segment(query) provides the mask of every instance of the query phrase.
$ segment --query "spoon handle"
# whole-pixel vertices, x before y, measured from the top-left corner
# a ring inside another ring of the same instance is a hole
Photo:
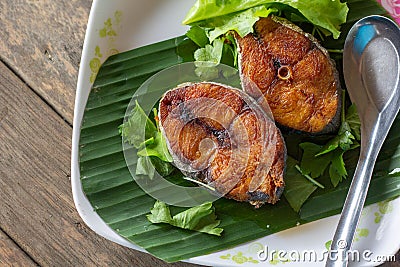
[[[347,266],[349,258],[352,254],[349,252],[360,216],[364,205],[373,170],[377,156],[379,152],[380,144],[375,143],[382,143],[374,137],[373,140],[368,140],[370,144],[362,144],[361,147],[360,156],[348,194],[345,202],[337,228],[331,245],[331,248],[325,267],[332,267]],[[368,148],[366,150],[362,148]]]

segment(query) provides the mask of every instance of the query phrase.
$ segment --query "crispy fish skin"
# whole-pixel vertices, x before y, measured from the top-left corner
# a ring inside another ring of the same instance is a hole
[[[341,98],[341,91],[339,77],[334,62],[330,58],[326,50],[319,45],[317,40],[286,20],[274,16],[262,18],[255,24],[255,32],[247,35],[242,38],[236,34],[239,52],[239,67],[245,91],[255,98],[265,97],[270,107],[275,120],[280,125],[295,130],[312,134],[322,134],[334,132],[338,129],[340,122]],[[255,91],[250,87],[246,86],[246,81],[253,81],[261,91]]]
[[[257,207],[267,203],[275,204],[283,192],[286,154],[286,147],[280,131],[270,118],[261,120],[245,100],[243,91],[214,83],[203,82],[183,85],[165,93],[160,102],[159,109],[159,116],[160,128],[167,141],[167,145],[177,167],[186,175],[216,188],[218,193],[224,192],[226,198],[248,202]],[[204,98],[211,99],[200,112],[213,113],[209,116],[194,116],[195,108],[192,101]],[[269,145],[264,146],[262,139],[264,129],[272,136],[267,136]],[[255,190],[251,190],[251,183],[258,174],[256,181],[260,181]],[[239,180],[233,180],[236,174],[240,175]],[[215,105],[209,104],[215,101],[223,104]],[[245,154],[246,145],[249,150]],[[233,165],[229,165],[231,161],[235,161]],[[265,165],[267,169],[262,171]]]

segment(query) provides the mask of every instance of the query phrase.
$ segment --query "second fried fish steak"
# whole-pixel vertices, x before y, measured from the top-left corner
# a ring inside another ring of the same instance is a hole
[[[204,82],[185,84],[165,93],[160,102],[159,111],[160,128],[167,141],[168,148],[174,160],[174,164],[186,175],[201,182],[211,186],[226,197],[241,201],[249,202],[257,207],[265,203],[276,203],[282,193],[284,185],[283,179],[285,166],[286,149],[282,135],[272,120],[249,102],[254,101],[242,91],[220,84]]]
[[[341,90],[337,71],[334,63],[330,58],[326,50],[320,46],[314,38],[286,20],[273,16],[272,17],[262,18],[255,24],[254,33],[249,34],[242,38],[236,35],[239,52],[239,61],[241,76],[244,88],[249,94],[256,98],[265,97],[272,111],[275,121],[281,125],[291,129],[314,134],[319,133],[328,133],[337,130],[340,122]],[[245,86],[254,81],[256,86]],[[259,87],[260,91],[252,90]]]

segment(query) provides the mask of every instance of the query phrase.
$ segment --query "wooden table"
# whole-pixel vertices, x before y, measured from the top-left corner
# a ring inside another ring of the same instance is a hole
[[[78,70],[88,15],[91,4],[91,0],[73,0],[67,1],[55,0],[1,0],[0,5],[0,204],[0,266],[83,266],[195,266],[187,263],[167,264],[147,254],[128,249],[113,243],[97,235],[84,224],[74,207],[70,183],[70,162],[73,109]],[[400,266],[398,262],[385,264],[384,266]]]

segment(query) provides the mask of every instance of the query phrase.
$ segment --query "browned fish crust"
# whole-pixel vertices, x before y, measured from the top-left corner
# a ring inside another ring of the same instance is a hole
[[[313,37],[305,33],[299,28],[280,18],[274,17],[260,19],[255,25],[255,34],[249,34],[242,38],[236,35],[239,51],[239,62],[244,88],[249,94],[256,98],[263,96],[267,99],[276,122],[283,126],[293,129],[314,134],[319,133],[327,133],[336,131],[340,123],[341,91],[338,75],[334,62],[330,59],[328,54]],[[255,92],[252,88],[245,86],[248,80],[253,81],[262,92]]]
[[[283,192],[286,154],[286,148],[280,131],[269,118],[263,120],[263,125],[267,125],[269,133],[274,134],[274,149],[266,151],[260,139],[262,135],[259,118],[246,101],[242,91],[219,84],[202,82],[202,83],[186,84],[167,92],[160,101],[159,112],[160,127],[167,141],[168,147],[176,165],[184,174],[216,188],[219,193],[229,187],[225,197],[248,202],[257,207],[265,203],[276,203]],[[203,112],[210,113],[207,117],[194,117],[191,101],[203,98],[214,100],[222,105],[207,104]],[[230,169],[229,164],[235,152],[240,154],[241,135],[247,135],[246,139],[250,152],[246,157],[240,157],[239,163]],[[255,175],[258,167],[268,162],[272,163],[265,177],[259,177],[263,182],[254,190],[250,191],[250,184]],[[200,146],[208,147],[200,142],[206,139],[211,140],[215,146],[211,149],[208,143],[209,153],[201,152]],[[229,172],[242,171],[240,179],[237,183],[231,184],[230,177],[235,176]],[[235,142],[232,133],[239,135]],[[218,121],[213,119],[218,117]]]

